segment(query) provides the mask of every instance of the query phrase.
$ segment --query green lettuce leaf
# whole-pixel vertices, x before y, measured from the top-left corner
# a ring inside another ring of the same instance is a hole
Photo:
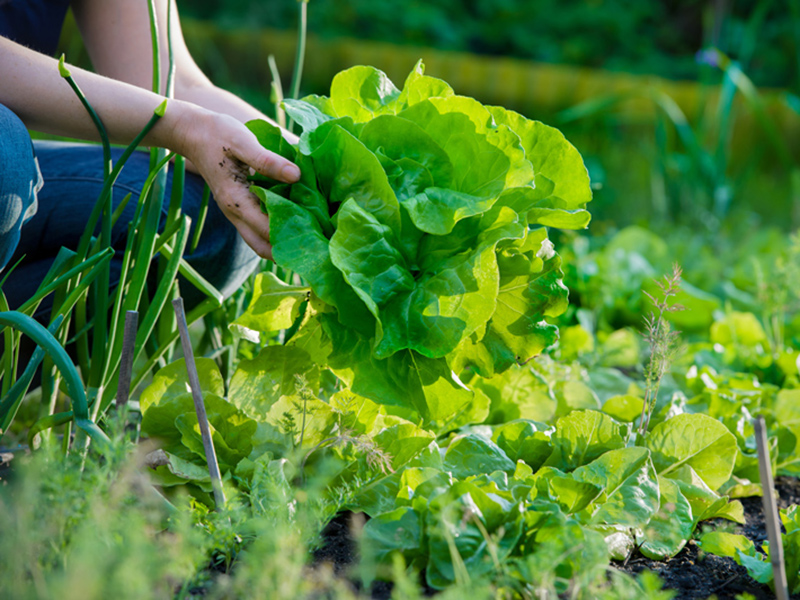
[[[545,464],[567,471],[571,471],[583,465],[587,465],[607,452],[624,448],[623,428],[611,418],[597,411],[586,410],[573,412],[557,421],[555,431],[552,435],[551,440],[553,452]],[[639,463],[643,461],[642,457],[637,457],[635,463]]]
[[[372,67],[364,66],[357,66],[339,73],[334,77],[331,85],[330,102],[336,116],[349,116],[358,122],[366,122],[378,115],[388,112],[400,95],[399,91],[384,73]]]
[[[293,346],[267,346],[255,358],[251,360],[242,360],[232,377],[229,390],[229,400],[253,419],[265,420],[273,405],[283,397],[297,397],[298,375],[303,377],[313,391],[319,384],[319,369],[311,360],[308,354],[301,349]]]
[[[493,570],[496,559],[501,562],[509,556],[522,535],[523,521],[519,505],[497,495],[485,492],[473,482],[457,482],[450,489],[431,500],[429,510],[425,515],[425,529],[428,535],[428,560],[426,572],[426,582],[435,589],[442,589],[453,583],[465,572],[470,576],[478,576]],[[493,537],[491,550],[486,538],[487,533]],[[457,563],[454,559],[453,547],[460,558]]]
[[[654,560],[664,560],[676,555],[685,545],[692,535],[696,521],[693,515],[691,504],[682,493],[678,484],[671,479],[659,477],[660,502],[658,510],[653,516],[645,528],[640,547],[642,554]]]
[[[208,395],[203,398],[209,419],[209,426],[215,451],[221,471],[234,470],[237,464],[251,453],[253,442],[253,437],[257,428],[257,424],[234,406],[219,397]],[[183,413],[175,418],[175,427],[181,434],[181,443],[205,462],[206,456],[199,425],[196,415],[192,413]]]
[[[377,574],[376,566],[391,564],[391,555],[399,551],[409,563],[422,554],[423,538],[423,526],[421,516],[413,509],[409,507],[399,507],[394,510],[377,516],[367,521],[362,531],[361,544],[363,560],[362,569],[366,569],[365,578],[365,584],[369,584]]]
[[[656,426],[647,436],[646,445],[652,452],[653,462],[659,474],[663,476],[669,476],[685,465],[690,466],[701,480],[712,490],[717,490],[728,481],[732,473],[738,451],[735,437],[717,420],[703,414],[680,414]]]
[[[456,95],[446,83],[424,75],[423,64],[417,63],[400,91],[381,71],[363,65],[336,75],[328,98],[317,96],[284,102],[286,110],[304,129],[296,148],[289,148],[276,129],[262,122],[249,125],[265,146],[274,148],[301,167],[301,180],[292,186],[256,177],[254,189],[268,214],[274,259],[284,268],[300,275],[311,290],[309,307],[290,343],[298,343],[321,367],[333,370],[356,394],[390,407],[400,417],[422,420],[438,432],[486,419],[489,398],[461,383],[457,377],[468,369],[486,378],[528,361],[557,339],[557,328],[546,320],[564,313],[568,301],[560,261],[543,227],[530,231],[529,224],[578,228],[588,221],[585,205],[591,197],[586,170],[576,152],[557,131],[513,113],[483,106],[474,99]],[[251,310],[240,326],[270,328],[286,325],[298,303],[291,299],[268,298]],[[254,313],[267,315],[259,326]]]
[[[657,478],[648,449],[632,447],[610,450],[589,464],[578,468],[572,474],[577,481],[594,484],[603,490],[601,495],[595,502],[595,508],[590,510],[591,522],[640,528],[644,527],[656,512],[659,506],[659,487]]]
[[[272,273],[268,271],[256,275],[254,279],[252,299],[247,309],[235,320],[228,327],[232,329],[246,330],[250,332],[271,332],[289,328],[299,316],[301,304],[310,298],[310,288],[306,286],[295,286],[289,285],[280,280]],[[258,334],[252,341],[258,342]]]
[[[497,124],[507,126],[519,136],[527,159],[533,166],[538,182],[540,174],[553,183],[552,194],[560,200],[559,204],[553,203],[553,208],[569,211],[583,208],[592,199],[592,195],[588,173],[579,153],[566,139],[561,132],[538,121],[532,121],[515,112],[499,107],[489,107],[488,109]]]
[[[542,423],[526,420],[516,420],[494,427],[491,439],[504,451],[508,458],[515,462],[522,460],[535,471],[540,467],[553,451],[550,442],[550,428]]]
[[[491,377],[506,370],[515,364],[524,364],[558,339],[558,328],[548,323],[544,318],[561,315],[566,309],[568,292],[562,281],[561,260],[542,230],[536,230],[529,233],[524,240],[510,244],[498,255],[498,265],[500,276],[496,310],[483,335],[477,334],[465,339],[450,358],[451,366],[458,372],[469,367],[484,377]]]
[[[500,447],[490,440],[475,434],[469,434],[458,437],[450,443],[444,458],[444,468],[452,473],[455,478],[462,479],[471,476],[498,471],[513,472],[516,466],[514,461],[510,459]]]

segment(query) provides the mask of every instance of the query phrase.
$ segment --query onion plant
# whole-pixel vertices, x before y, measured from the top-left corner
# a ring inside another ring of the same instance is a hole
[[[121,261],[121,274],[116,288],[110,292],[111,230],[130,198],[125,198],[115,212],[113,208],[113,186],[125,164],[147,134],[168,109],[168,99],[158,107],[145,127],[113,165],[108,136],[101,120],[73,78],[62,57],[59,66],[60,73],[75,92],[95,122],[103,148],[104,184],[75,252],[63,248],[36,293],[15,311],[9,311],[4,296],[0,302],[0,322],[5,343],[2,365],[3,379],[0,401],[0,436],[10,427],[20,403],[32,383],[36,369],[42,361],[42,409],[30,431],[32,435],[66,423],[65,448],[69,442],[69,425],[73,421],[88,438],[96,441],[106,439],[96,423],[115,398],[126,313],[133,310],[141,313],[133,360],[144,360],[145,366],[133,381],[136,386],[175,343],[179,335],[172,317],[162,318],[167,302],[178,294],[176,277],[179,272],[207,297],[186,316],[190,324],[222,304],[222,295],[189,266],[182,256],[189,243],[190,217],[181,214],[184,174],[184,161],[177,156],[165,228],[159,233],[159,223],[166,196],[167,167],[173,155],[161,149],[151,150],[151,168],[138,200]],[[149,1],[153,55],[153,90],[170,97],[173,87],[174,65],[171,48],[165,90],[160,90],[161,68],[154,3]],[[18,379],[20,334],[26,333],[37,346],[33,358]],[[31,317],[47,295],[52,295],[52,307],[46,328]],[[57,412],[57,393],[63,382],[72,403],[72,411]],[[77,365],[73,364],[63,347],[72,342],[76,345]],[[157,269],[156,286],[148,288],[151,269]],[[100,236],[93,236],[99,221]],[[70,339],[71,326],[76,333]]]

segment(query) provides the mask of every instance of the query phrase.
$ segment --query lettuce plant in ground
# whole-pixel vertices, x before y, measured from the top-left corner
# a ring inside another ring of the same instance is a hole
[[[579,154],[557,130],[500,107],[486,107],[473,99],[456,95],[445,82],[424,75],[419,63],[399,91],[380,70],[357,66],[335,76],[329,96],[285,102],[288,114],[304,128],[297,148],[283,141],[278,130],[261,121],[249,125],[265,146],[277,150],[301,166],[302,180],[292,186],[263,181],[253,187],[270,217],[273,254],[278,264],[300,275],[308,288],[281,288],[274,280],[267,285],[270,297],[260,304],[258,299],[238,324],[263,333],[283,326],[264,305],[279,304],[284,316],[304,309],[303,321],[292,341],[298,346],[312,346],[316,362],[329,368],[357,394],[394,407],[401,415],[422,419],[439,430],[483,420],[489,400],[457,379],[467,369],[486,378],[529,360],[557,339],[557,329],[544,319],[561,314],[567,307],[567,291],[562,282],[561,261],[547,237],[546,227],[583,228],[590,221],[585,206],[591,197],[588,175]]]
[[[718,531],[708,531],[701,536],[698,543],[704,551],[721,556],[731,557],[739,564],[745,567],[751,577],[760,583],[768,584],[774,589],[774,577],[773,568],[769,558],[769,542],[764,542],[761,548],[763,552],[758,551],[754,542],[742,535]],[[781,535],[787,579],[788,589],[791,594],[800,593],[800,507],[795,504],[786,509],[780,509],[781,521],[785,530]]]

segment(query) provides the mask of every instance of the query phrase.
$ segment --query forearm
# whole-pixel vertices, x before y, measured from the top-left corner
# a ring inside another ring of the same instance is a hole
[[[190,102],[216,112],[230,115],[243,123],[255,119],[271,120],[260,111],[237,96],[223,89],[217,87],[207,80],[198,82],[183,82],[179,75],[175,88],[175,98]]]
[[[94,141],[99,140],[99,135],[90,117],[75,93],[59,74],[56,60],[25,48],[4,38],[0,39],[0,102],[15,112],[30,129],[52,134]],[[71,68],[73,76],[100,117],[112,142],[126,144],[133,140],[151,118],[155,109],[163,102],[163,98],[146,90],[75,68]],[[188,113],[204,111],[186,102],[171,101],[165,116],[146,138],[145,143],[181,152],[183,139],[180,124]]]
[[[262,114],[235,97],[211,85],[198,71],[189,57],[181,61],[192,82],[202,84],[189,90],[176,82],[177,98],[169,101],[165,115],[158,121],[144,140],[145,145],[167,148],[186,157],[208,184],[216,201],[227,218],[234,224],[245,240],[259,255],[270,259],[269,222],[256,198],[249,190],[248,176],[252,170],[282,182],[291,183],[300,179],[299,169],[288,160],[262,147],[256,138],[241,122],[255,118],[264,118]],[[75,68],[71,69],[74,78],[99,116],[112,142],[124,144],[130,143],[146,125],[164,98],[143,88],[148,69],[138,54],[146,45],[142,33],[148,30],[143,25],[125,42],[126,28],[102,29],[102,17],[120,19],[114,10],[141,8],[141,3],[126,2],[115,4],[103,1],[90,7],[100,21],[86,30],[95,41],[93,60],[109,62],[102,71],[110,78]],[[60,77],[57,61],[0,37],[0,102],[16,113],[30,129],[87,140],[99,140],[99,135],[89,115],[68,84]],[[186,100],[201,102],[202,106]]]
[[[150,51],[150,24],[146,3],[123,0],[73,0],[72,5],[93,64],[98,73],[151,90],[152,80],[152,57]],[[243,123],[253,119],[268,119],[263,113],[236,96],[212,84],[195,62],[187,48],[182,33],[175,0],[156,0],[154,5],[158,22],[162,88],[165,84],[171,45],[175,69],[174,97],[200,106],[217,113],[231,116]],[[170,1],[172,3],[171,28],[167,24]],[[171,29],[171,42],[167,37],[167,32]]]

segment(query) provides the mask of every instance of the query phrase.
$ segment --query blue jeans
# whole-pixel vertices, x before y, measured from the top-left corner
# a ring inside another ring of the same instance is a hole
[[[19,242],[21,226],[29,220],[37,210],[37,193],[41,188],[43,183],[33,149],[32,143],[24,125],[11,111],[0,105],[0,271],[7,265]]]
[[[0,104],[0,269],[25,256],[2,287],[12,308],[20,305],[35,292],[61,247],[75,249],[103,185],[103,167],[102,148],[98,145],[37,141],[32,144],[26,129],[12,112]],[[212,199],[196,252],[185,256],[191,265],[226,297],[232,294],[256,268],[260,259],[246,244]],[[129,222],[133,218],[138,197],[149,170],[149,153],[136,152],[125,164],[115,185],[113,197],[115,207],[130,192],[133,196],[112,232],[112,245],[117,251],[111,265],[111,284],[117,285]],[[204,183],[198,175],[186,173],[182,211],[192,218],[192,235],[200,207]],[[204,297],[189,283],[181,282],[181,293],[188,307],[194,305]],[[112,153],[115,162],[123,151],[115,148]],[[166,190],[171,190],[172,173],[170,169]],[[162,225],[166,214],[168,201],[164,203]]]

